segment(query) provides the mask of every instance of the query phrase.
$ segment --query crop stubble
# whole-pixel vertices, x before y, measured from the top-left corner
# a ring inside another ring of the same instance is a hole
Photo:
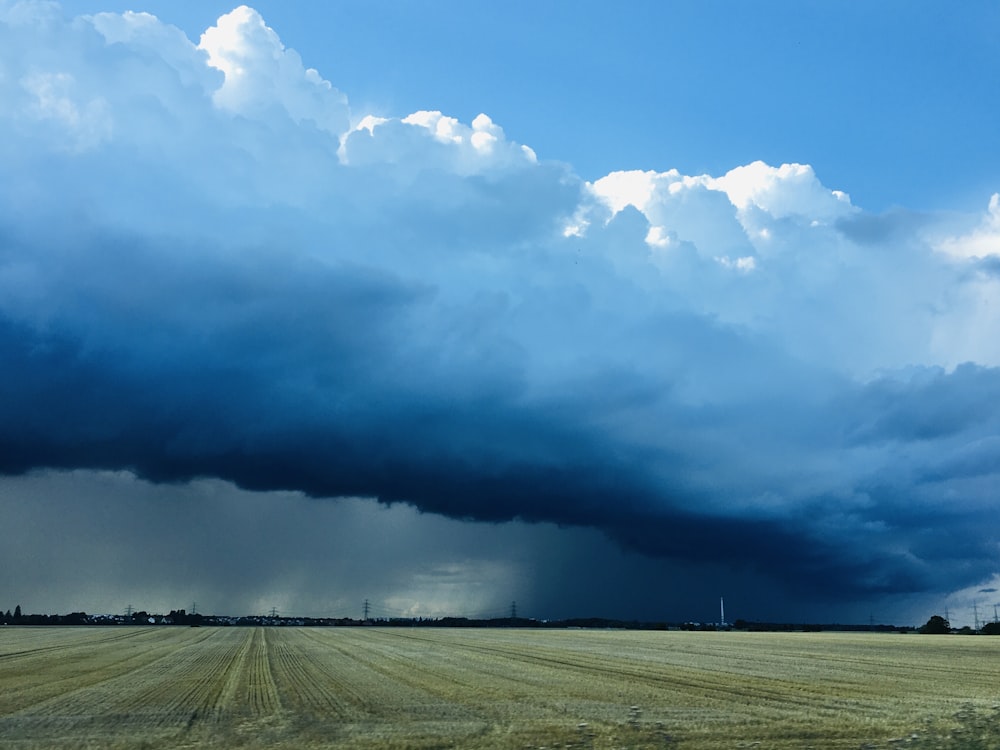
[[[881,744],[968,704],[989,707],[995,699],[1000,673],[1000,639],[876,634],[779,634],[606,631],[335,628],[7,628],[0,629],[0,748],[264,747],[421,748],[637,747],[728,748],[758,742],[760,748],[856,748],[865,743]]]

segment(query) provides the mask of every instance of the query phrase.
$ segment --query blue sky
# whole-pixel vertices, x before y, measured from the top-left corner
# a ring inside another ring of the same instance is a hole
[[[505,612],[512,599],[525,615],[711,620],[721,593],[733,619],[921,622],[947,605],[955,618],[993,603],[1000,567],[995,497],[1000,467],[1000,171],[995,150],[998,10],[989,3],[634,4],[613,13],[602,5],[261,3],[253,8],[204,3],[121,3],[0,1],[0,280],[0,463],[1,589],[26,611],[172,609],[197,601],[204,612],[270,611],[354,615],[365,598],[386,615]]]
[[[629,2],[621,6],[566,0],[547,2],[466,3],[455,0],[346,2],[264,2],[254,5],[288,45],[350,97],[359,111],[398,116],[422,109],[437,109],[466,122],[485,111],[517,141],[531,145],[542,158],[566,161],[587,180],[621,169],[678,169],[687,174],[718,173],[755,160],[810,163],[827,186],[850,192],[856,204],[875,212],[898,206],[917,210],[960,209],[994,190],[1000,155],[991,145],[1000,126],[996,96],[1000,10],[994,2],[975,0],[954,4],[921,1],[835,2],[829,0],[742,2],[687,0]],[[193,39],[231,7],[229,3],[151,0],[140,7],[183,29]],[[141,9],[135,3],[70,0],[62,4],[71,14]]]

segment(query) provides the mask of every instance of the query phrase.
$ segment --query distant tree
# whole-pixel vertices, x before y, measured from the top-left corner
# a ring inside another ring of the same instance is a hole
[[[15,607],[12,621],[16,623],[20,620],[22,616],[20,604]]]
[[[949,621],[938,615],[933,615],[918,631],[923,634],[947,634],[951,632],[951,627]]]
[[[1000,635],[1000,622],[990,622],[981,627],[980,633],[986,635]]]

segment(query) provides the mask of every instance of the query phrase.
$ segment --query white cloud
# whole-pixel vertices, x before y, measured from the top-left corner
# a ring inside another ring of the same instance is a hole
[[[978,227],[967,233],[957,236],[947,236],[937,241],[938,250],[959,258],[985,258],[991,256],[1000,256],[1000,193],[994,193],[990,199],[988,208]]]
[[[220,17],[216,25],[205,31],[198,47],[207,52],[209,65],[223,72],[226,80],[213,96],[217,104],[228,111],[245,116],[268,119],[271,108],[279,107],[297,123],[310,122],[316,127],[338,138],[349,129],[350,116],[346,98],[312,68],[306,69],[298,53],[285,47],[274,30],[267,26],[258,12],[244,5]]]
[[[15,27],[20,26],[41,26],[59,21],[62,17],[61,7],[59,3],[54,0],[0,0],[0,21]]]
[[[704,253],[717,256],[720,249],[729,253],[762,251],[772,253],[775,222],[790,221],[801,227],[820,228],[857,212],[844,192],[829,190],[822,185],[809,165],[789,164],[773,167],[759,161],[735,168],[719,178],[708,175],[686,176],[674,170],[661,173],[640,170],[613,172],[590,185],[591,191],[614,215],[630,204],[644,214],[651,223],[650,243],[664,248],[664,238],[672,234],[695,245]]]
[[[615,214],[630,205],[644,213],[650,203],[661,177],[680,176],[675,170],[663,176],[653,171],[630,170],[632,171],[615,171],[597,180],[590,186],[595,195]]]
[[[849,215],[855,211],[846,192],[826,189],[817,178],[811,166],[800,164],[784,164],[779,167],[773,167],[757,160],[751,164],[732,169],[724,176],[711,181],[712,187],[725,191],[732,203],[743,213],[754,207],[765,212],[775,219],[794,217],[818,223],[828,223]]]
[[[150,13],[126,11],[125,13],[99,13],[89,17],[89,21],[109,45],[119,44],[131,48],[137,52],[153,56],[172,68],[179,75],[182,86],[195,86],[206,92],[214,92],[223,82],[223,77],[206,66],[206,53],[198,49],[179,28],[162,22]],[[155,94],[162,97],[165,93],[159,89]]]
[[[107,101],[102,97],[89,98],[78,93],[74,76],[68,73],[37,73],[25,76],[20,82],[23,89],[30,97],[31,102],[25,111],[25,115],[41,124],[53,121],[62,132],[61,144],[58,140],[56,146],[62,145],[71,150],[85,151],[93,148],[110,139],[114,128]]]
[[[339,154],[344,163],[354,166],[382,164],[393,165],[401,175],[411,175],[427,169],[442,169],[461,176],[500,172],[525,168],[537,163],[537,157],[531,149],[506,140],[503,130],[485,114],[479,114],[469,126],[438,111],[418,111],[400,119],[367,116],[361,119],[345,140]]]
[[[751,256],[747,256],[733,259],[727,256],[716,257],[716,261],[726,268],[735,270],[742,273],[748,273],[752,271],[756,268],[756,262],[755,258]]]

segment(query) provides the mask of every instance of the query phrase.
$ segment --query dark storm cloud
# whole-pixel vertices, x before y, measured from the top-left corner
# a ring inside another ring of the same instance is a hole
[[[989,260],[967,261],[922,239],[929,217],[868,217],[802,165],[746,165],[720,177],[630,172],[585,185],[568,167],[540,162],[484,115],[467,125],[432,111],[397,120],[363,119],[347,134],[347,99],[303,64],[250,9],[240,8],[196,46],[152,17],[126,14],[63,23],[46,14],[0,17],[0,41],[13,40],[0,92],[13,106],[1,115],[0,223],[0,470],[11,475],[42,469],[122,469],[159,484],[212,476],[251,490],[292,490],[316,497],[368,496],[456,518],[492,522],[515,519],[597,529],[629,549],[659,559],[707,566],[730,564],[797,590],[816,589],[841,599],[884,592],[944,591],[982,582],[997,569],[997,530],[987,514],[997,476],[1000,388]]]
[[[1000,278],[1000,256],[991,256],[980,260],[976,266],[981,273]]]
[[[1000,370],[964,363],[949,373],[940,368],[918,369],[910,371],[907,378],[882,378],[867,384],[860,392],[861,403],[854,407],[859,413],[870,415],[870,421],[858,435],[859,439],[908,442],[943,439],[963,434],[994,434],[998,427],[996,410],[988,406],[1000,397]]]

